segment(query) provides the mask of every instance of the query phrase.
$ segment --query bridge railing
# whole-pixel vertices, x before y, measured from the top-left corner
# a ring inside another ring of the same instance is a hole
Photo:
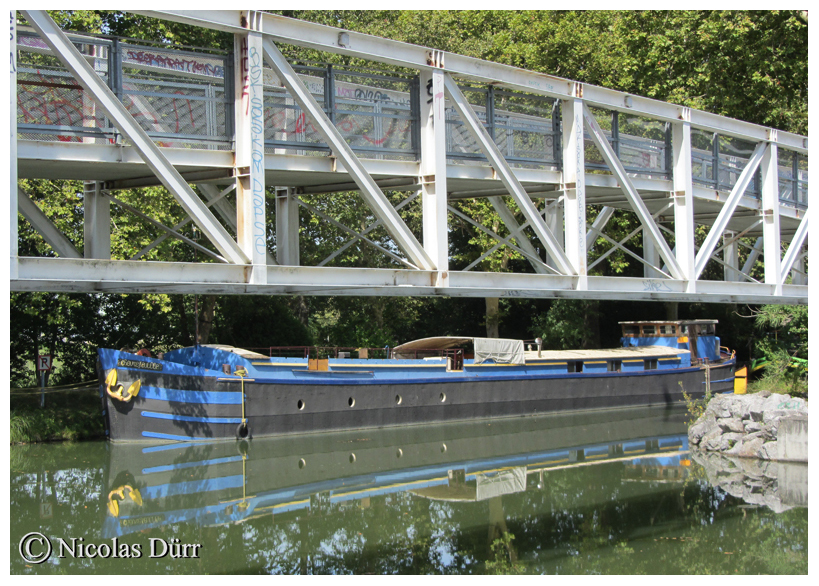
[[[228,150],[232,148],[232,110],[231,85],[225,83],[225,71],[229,63],[228,56],[136,45],[121,40],[71,35],[74,44],[147,133],[161,146]],[[18,132],[21,139],[69,142],[114,143],[124,141],[112,124],[41,39],[33,34],[21,31],[18,38]]]
[[[113,37],[70,36],[71,40],[148,134],[162,147],[233,150],[233,56],[219,51],[191,51],[144,45]],[[293,68],[358,156],[371,159],[416,160],[420,158],[420,100],[427,94],[419,86],[419,76],[301,61]],[[123,143],[124,139],[42,40],[33,33],[20,30],[18,37],[18,137],[25,140],[100,143]],[[543,96],[471,83],[460,87],[508,162],[515,167],[559,170],[562,165],[561,101]],[[671,129],[667,122],[593,106],[592,113],[629,174],[665,179],[671,178]],[[265,151],[270,154],[328,155],[331,151],[272,70],[264,69]],[[695,128],[692,132],[692,163],[694,184],[717,190],[731,190],[756,146],[750,142]],[[779,148],[780,201],[788,206],[807,208],[807,156]],[[448,164],[486,165],[485,157],[450,102],[446,102],[446,140]],[[585,136],[586,169],[592,173],[610,173],[587,132]],[[759,199],[761,183],[758,171],[744,195]]]

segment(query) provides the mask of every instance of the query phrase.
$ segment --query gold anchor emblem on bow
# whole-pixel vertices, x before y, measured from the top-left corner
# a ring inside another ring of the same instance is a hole
[[[131,384],[127,391],[123,392],[124,388],[122,384],[117,384],[117,373],[116,369],[112,369],[106,377],[105,381],[107,394],[113,398],[123,402],[128,402],[138,395],[141,386],[141,382],[139,379]]]

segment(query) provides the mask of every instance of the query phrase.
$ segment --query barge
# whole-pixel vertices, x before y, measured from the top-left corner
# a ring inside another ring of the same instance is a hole
[[[391,349],[387,358],[351,357],[324,358],[272,356],[228,346],[206,345],[177,349],[158,357],[123,350],[99,349],[98,358],[106,433],[110,440],[151,442],[227,440],[495,418],[528,416],[556,412],[680,404],[684,399],[683,392],[694,398],[733,390],[735,355],[721,344],[715,332],[716,320],[690,320],[686,321],[622,322],[622,346],[616,349],[547,351],[519,340],[463,337],[437,337],[413,341]]]

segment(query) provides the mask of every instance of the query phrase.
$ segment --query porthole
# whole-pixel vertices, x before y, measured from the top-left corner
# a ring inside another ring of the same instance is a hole
[[[400,394],[398,395],[396,395],[395,400],[396,404],[399,405],[402,403],[402,398]]]
[[[297,406],[299,410],[303,410],[305,406],[303,400],[299,400],[297,404]]]
[[[350,407],[354,407],[355,405],[355,399],[351,397],[348,400],[348,406]]]
[[[396,453],[396,457],[399,458],[400,458],[403,456],[403,452],[402,449],[398,448]]]
[[[446,453],[447,449],[447,447],[445,443],[441,445],[441,453]]]
[[[351,464],[356,462],[356,457],[354,453],[351,453],[349,457],[349,461]]]
[[[446,394],[442,392],[439,397],[440,401],[442,403],[446,401]]]
[[[302,458],[303,459],[299,459],[298,464],[299,469],[303,469],[306,465],[306,461]]]

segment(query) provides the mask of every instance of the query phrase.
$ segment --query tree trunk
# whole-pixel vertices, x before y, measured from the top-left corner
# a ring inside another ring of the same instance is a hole
[[[665,302],[666,319],[671,321],[675,321],[679,319],[678,316],[678,312],[679,302]]]
[[[199,320],[199,327],[198,331],[199,335],[198,344],[207,344],[213,324],[217,297],[214,294],[203,297],[198,318]]]
[[[487,337],[492,338],[499,338],[499,324],[500,320],[499,311],[499,298],[485,298],[486,308],[486,327]]]
[[[583,305],[585,310],[584,317],[584,328],[586,332],[583,341],[583,349],[596,349],[600,348],[599,308],[599,301],[586,301]]]

